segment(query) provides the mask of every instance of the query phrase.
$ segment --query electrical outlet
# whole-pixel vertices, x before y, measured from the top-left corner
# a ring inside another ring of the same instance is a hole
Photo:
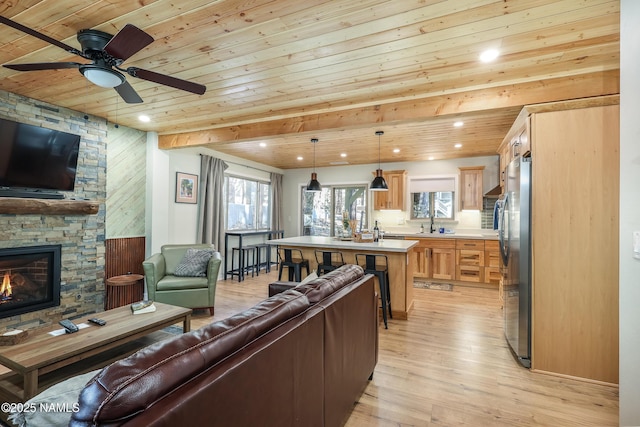
[[[633,258],[638,259],[640,259],[640,231],[634,231],[633,234]]]

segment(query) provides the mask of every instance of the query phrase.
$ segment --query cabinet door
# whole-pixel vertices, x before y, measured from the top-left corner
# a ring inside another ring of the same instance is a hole
[[[398,171],[389,171],[383,172],[383,176],[388,186],[388,191],[378,191],[374,192],[374,203],[373,205],[375,210],[383,210],[387,209],[392,210],[405,210],[404,201],[405,183],[407,173],[403,169]]]
[[[432,277],[436,279],[454,280],[456,271],[455,266],[455,249],[443,249],[435,248],[431,250]]]
[[[387,204],[388,204],[388,209],[397,210],[404,210],[404,200],[405,178],[406,174],[403,172],[401,173],[390,173],[388,176],[387,181],[389,188]]]
[[[388,191],[378,191],[374,192],[374,209],[377,210],[383,210],[387,209],[388,203]]]
[[[482,176],[484,167],[472,167],[468,168],[460,168],[460,186],[461,190],[460,203],[460,210],[482,210],[483,192],[483,181]]]
[[[419,245],[416,245],[411,252],[411,261],[414,267],[413,272],[414,277],[430,278],[430,249]]]

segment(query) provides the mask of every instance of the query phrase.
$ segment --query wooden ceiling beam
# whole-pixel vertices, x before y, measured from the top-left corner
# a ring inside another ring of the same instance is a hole
[[[619,70],[612,70],[575,76],[536,81],[461,92],[419,99],[316,114],[306,114],[298,117],[236,125],[185,133],[165,134],[159,136],[159,149],[171,149],[207,145],[215,147],[215,143],[247,141],[284,135],[311,133],[321,131],[368,127],[385,124],[420,121],[435,117],[548,102],[615,94],[619,94]]]

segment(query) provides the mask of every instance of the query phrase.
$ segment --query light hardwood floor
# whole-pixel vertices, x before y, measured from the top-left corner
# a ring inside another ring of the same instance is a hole
[[[372,380],[355,406],[346,426],[524,426],[618,426],[618,388],[530,372],[516,364],[505,342],[502,330],[502,311],[497,301],[497,289],[454,286],[453,291],[415,289],[415,305],[407,320],[389,320],[389,329],[380,328],[380,347],[379,360]],[[218,281],[215,314],[213,318],[201,310],[193,314],[192,327],[197,328],[211,321],[225,318],[253,305],[267,296],[267,284],[277,279],[277,273],[271,272],[239,283],[235,280]]]

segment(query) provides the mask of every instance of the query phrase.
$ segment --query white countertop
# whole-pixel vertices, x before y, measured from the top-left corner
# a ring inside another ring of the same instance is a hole
[[[399,252],[406,253],[410,248],[418,243],[416,240],[398,240],[386,239],[382,242],[368,243],[360,243],[352,241],[346,241],[335,239],[331,237],[313,236],[300,236],[287,238],[269,240],[269,244],[275,244],[287,246],[314,247],[342,249],[387,252]]]

